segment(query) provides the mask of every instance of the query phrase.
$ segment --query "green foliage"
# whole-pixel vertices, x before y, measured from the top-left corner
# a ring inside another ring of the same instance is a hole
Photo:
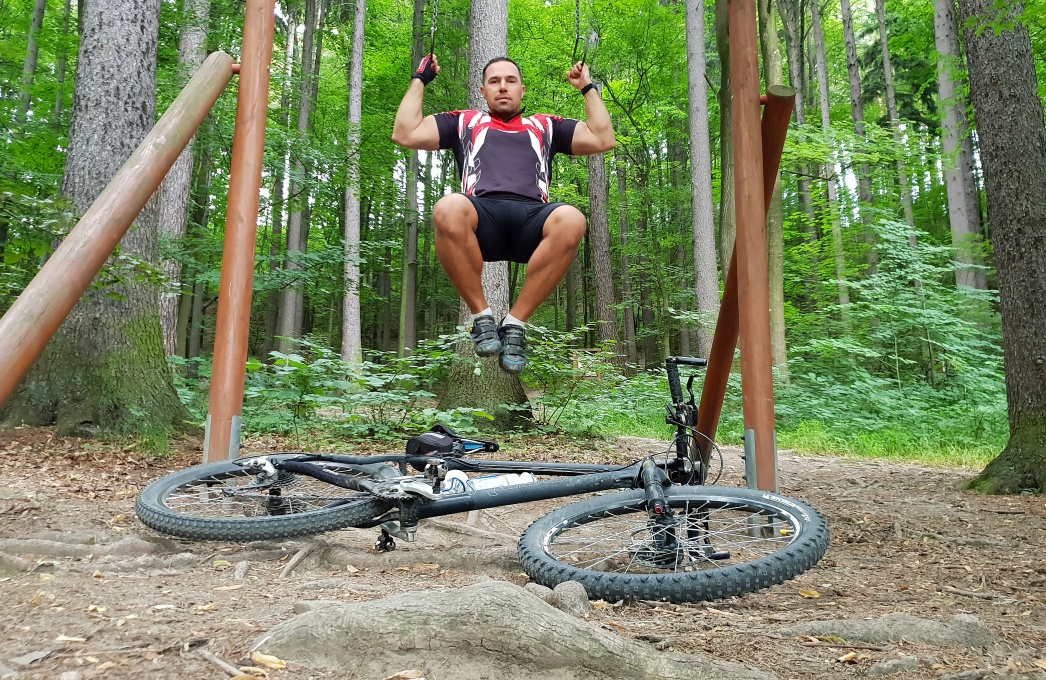
[[[598,426],[598,419],[587,419],[587,411],[578,408],[578,404],[601,397],[621,384],[622,377],[612,363],[614,352],[608,346],[593,350],[579,349],[581,337],[589,328],[583,328],[573,332],[561,332],[531,324],[528,328],[528,353],[525,377],[528,387],[536,391],[530,402],[536,424],[544,427],[557,428],[565,415],[570,421],[570,429],[577,431],[595,431]]]
[[[831,130],[821,130],[815,87],[806,92],[807,126],[792,126],[784,159],[785,287],[789,353],[788,377],[778,383],[779,439],[783,448],[878,455],[977,456],[1000,449],[1006,433],[999,322],[991,296],[955,288],[940,147],[932,2],[889,3],[887,22],[904,140],[895,144],[883,104],[885,83],[877,27],[870,5],[855,4],[867,138],[853,135],[838,3],[825,3]],[[346,77],[352,34],[352,5],[331,6],[324,31],[321,70],[309,129],[299,132],[296,118],[301,81],[300,46],[288,71],[288,23],[282,14],[277,20],[254,282],[251,352],[262,355],[269,301],[289,286],[302,290],[306,301],[305,332],[313,334],[297,350],[250,363],[244,417],[249,431],[303,432],[318,428],[346,436],[397,437],[441,419],[468,431],[474,419],[467,411],[440,413],[433,404],[452,363],[459,300],[436,260],[429,212],[438,197],[457,187],[449,154],[428,154],[428,172],[421,175],[418,326],[422,344],[405,360],[388,353],[396,343],[406,208],[406,153],[388,140],[393,118],[408,81],[413,8],[409,3],[375,0],[368,7],[362,119],[359,148],[348,148]],[[693,309],[685,36],[682,6],[648,0],[582,2],[582,33],[590,38],[589,63],[615,121],[619,145],[606,159],[610,191],[608,208],[615,282],[620,285],[622,256],[630,258],[631,297],[618,286],[617,312],[652,313],[635,334],[656,343],[647,363],[655,366],[663,353],[680,351],[680,333],[702,321]],[[76,2],[69,36],[62,33],[63,2],[49,0],[29,116],[16,115],[32,1],[0,0],[0,246],[0,308],[6,309],[77,216],[60,194],[76,57]],[[528,382],[537,426],[583,433],[668,437],[663,408],[668,396],[661,368],[623,375],[609,362],[608,347],[590,351],[596,336],[591,326],[567,330],[563,288],[533,316]],[[221,263],[236,95],[233,84],[197,136],[197,175],[211,178],[185,239],[163,243],[164,257],[182,262],[184,289],[201,284],[204,318],[193,322],[211,330]],[[575,34],[573,1],[518,0],[509,5],[509,54],[523,65],[528,109],[582,118],[585,102],[564,79]],[[359,160],[363,210],[360,292],[367,362],[347,365],[337,357],[345,260],[342,240],[346,160]],[[426,114],[467,105],[469,4],[461,0],[441,0],[436,48],[444,72],[426,91]],[[185,20],[181,3],[163,3],[157,69],[159,112],[173,99],[187,76],[178,65],[178,43]],[[588,211],[589,160],[558,158],[550,195]],[[706,2],[709,122],[713,137],[713,188],[720,185],[718,92],[721,68],[713,36],[714,3]],[[213,0],[207,47],[237,53],[242,40],[242,3]],[[197,422],[206,418],[210,362],[174,360],[180,394]],[[1046,93],[1046,12],[1042,3],[1026,2],[1020,21],[1031,29],[1041,91]],[[289,211],[310,208],[308,252],[293,257],[301,269],[283,269]],[[919,247],[909,248],[907,227],[899,223],[898,159],[907,162]],[[741,440],[740,376],[732,376],[718,439],[730,444]],[[572,316],[580,327],[594,317],[590,249],[585,249]],[[841,224],[850,306],[839,308],[831,229]],[[121,276],[162,277],[158,268],[117,256],[98,280],[103,284]],[[848,187],[859,164],[870,165],[877,205],[858,205]],[[796,171],[811,175],[815,216],[808,219],[798,200]],[[56,116],[58,59],[69,53],[61,116]],[[840,178],[841,204],[828,206],[824,179]],[[297,193],[286,196],[276,191],[288,165],[295,183]],[[992,19],[996,24],[1009,3],[997,2]],[[427,34],[432,2],[428,2],[422,32]]]
[[[372,360],[359,363],[346,362],[322,343],[307,339],[299,342],[300,352],[295,354],[272,353],[273,363],[269,364],[254,360],[248,363],[248,379],[245,389],[244,426],[254,431],[299,432],[306,428],[320,428],[345,436],[390,437],[428,428],[438,420],[466,432],[474,432],[473,417],[486,415],[476,409],[461,408],[446,412],[435,407],[430,386],[446,373],[453,358],[452,345],[456,338],[444,337],[421,348],[409,357],[402,359],[387,355],[375,355]]]

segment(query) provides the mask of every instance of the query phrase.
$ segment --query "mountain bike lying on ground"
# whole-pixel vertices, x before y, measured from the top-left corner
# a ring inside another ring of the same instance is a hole
[[[394,550],[396,539],[415,541],[420,520],[468,511],[585,494],[595,495],[550,512],[530,525],[520,538],[519,553],[524,571],[536,582],[551,587],[568,580],[580,581],[590,597],[614,601],[630,598],[691,602],[736,596],[786,581],[814,566],[823,556],[830,540],[826,521],[808,505],[771,492],[706,484],[711,460],[701,455],[692,374],[686,383],[689,400],[684,400],[678,366],[705,366],[704,358],[668,357],[666,366],[672,399],[666,420],[677,432],[670,450],[626,466],[493,460],[469,456],[498,451],[496,442],[463,437],[440,425],[408,442],[406,454],[359,456],[295,453],[257,456],[203,465],[168,475],[150,484],[140,495],[135,508],[142,523],[159,531],[188,539],[238,541],[285,538],[351,527],[380,529],[376,550]]]

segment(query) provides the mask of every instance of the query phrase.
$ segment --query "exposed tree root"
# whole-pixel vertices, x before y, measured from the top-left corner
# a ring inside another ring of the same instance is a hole
[[[275,627],[259,639],[265,652],[289,661],[301,660],[337,671],[341,676],[384,677],[404,668],[422,669],[427,677],[451,677],[462,680],[496,677],[502,680],[656,679],[661,680],[766,680],[775,677],[737,664],[715,661],[703,657],[656,651],[646,644],[615,635],[593,624],[566,614],[513,585],[502,581],[490,581],[460,589],[440,592],[414,592],[370,602],[327,602]]]
[[[287,578],[294,570],[305,558],[318,549],[326,545],[319,541],[312,541],[296,553],[288,562],[281,571],[279,575],[279,579]]]
[[[165,539],[147,540],[137,537],[128,537],[114,543],[106,544],[87,544],[41,539],[0,539],[0,551],[18,555],[29,555],[59,558],[77,558],[107,556],[132,557],[161,553],[172,552],[176,544]]]
[[[490,531],[463,524],[437,519],[427,519],[422,526],[431,526],[445,531],[480,538],[497,541],[500,543],[511,545],[518,543],[519,538],[493,531]]]
[[[36,569],[38,563],[19,557],[0,552],[0,571],[32,571]]]

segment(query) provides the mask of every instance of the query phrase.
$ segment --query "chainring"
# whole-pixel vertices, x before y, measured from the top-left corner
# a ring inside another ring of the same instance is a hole
[[[416,496],[405,491],[403,491],[397,482],[385,481],[387,482],[381,482],[373,486],[370,491],[372,495],[383,500],[395,502],[410,500],[416,498]]]

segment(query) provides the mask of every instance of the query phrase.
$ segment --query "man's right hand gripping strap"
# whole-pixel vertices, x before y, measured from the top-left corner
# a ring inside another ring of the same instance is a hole
[[[434,70],[432,61],[433,55],[430,54],[424,57],[412,77],[420,79],[426,87],[435,78],[437,74]]]

